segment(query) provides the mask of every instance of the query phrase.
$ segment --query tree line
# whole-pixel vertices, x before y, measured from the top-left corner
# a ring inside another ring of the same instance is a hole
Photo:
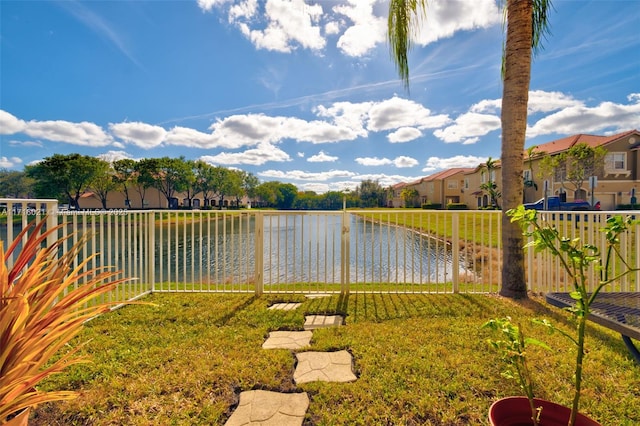
[[[313,191],[300,191],[294,184],[275,181],[262,182],[253,174],[239,169],[214,166],[199,160],[188,160],[183,157],[144,158],[139,160],[122,159],[111,162],[98,158],[75,153],[66,155],[58,154],[46,158],[37,164],[26,166],[23,171],[0,170],[0,195],[12,198],[55,198],[62,203],[68,203],[71,208],[80,209],[80,198],[87,193],[100,201],[103,208],[108,209],[108,193],[121,192],[128,203],[127,208],[143,209],[149,189],[154,188],[164,195],[169,207],[178,194],[184,198],[183,208],[192,208],[197,195],[203,202],[203,208],[222,207],[227,199],[232,206],[240,207],[245,196],[253,206],[283,209],[336,210],[346,207],[385,207],[390,196],[390,188],[385,188],[376,180],[364,180],[352,191],[331,191],[319,194]],[[140,205],[132,205],[132,196],[138,194]]]

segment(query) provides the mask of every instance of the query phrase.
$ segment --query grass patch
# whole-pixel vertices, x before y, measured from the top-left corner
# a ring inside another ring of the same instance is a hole
[[[519,303],[489,295],[424,295],[362,294],[311,299],[299,295],[155,294],[144,298],[158,306],[131,305],[90,322],[79,339],[90,342],[81,349],[95,362],[77,366],[45,383],[46,389],[75,389],[82,394],[73,402],[42,405],[36,411],[30,425],[110,425],[114,424],[175,425],[222,425],[229,418],[240,391],[255,389],[308,392],[311,400],[305,425],[416,425],[420,424],[447,425],[485,424],[488,407],[497,398],[519,393],[514,383],[500,377],[501,363],[485,342],[491,332],[479,327],[491,317],[510,315],[525,323],[537,316],[559,321],[559,327],[571,330],[568,315],[537,300]],[[630,358],[618,335],[589,322],[589,348],[582,411],[604,424],[629,425],[640,423],[637,401],[640,396],[640,369]],[[302,329],[305,313],[340,313],[346,315],[345,327],[314,330],[311,350],[347,350],[353,354],[357,381],[352,383],[312,383],[296,386],[292,380],[295,358],[289,350],[263,350],[261,346],[270,330]],[[538,383],[537,395],[568,405],[570,401],[573,352],[559,335],[546,336],[532,325],[528,334],[546,340],[554,351],[533,350],[530,355]],[[273,302],[300,301],[304,304],[295,311],[275,311],[267,309]]]

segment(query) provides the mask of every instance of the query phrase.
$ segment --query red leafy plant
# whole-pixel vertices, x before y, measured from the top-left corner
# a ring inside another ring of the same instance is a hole
[[[73,399],[77,394],[72,391],[39,391],[36,386],[44,379],[63,370],[73,364],[89,362],[88,358],[77,355],[81,344],[66,350],[71,342],[78,334],[87,320],[110,310],[117,302],[101,302],[98,298],[128,279],[116,277],[121,273],[107,267],[89,268],[89,262],[99,254],[95,253],[81,260],[79,254],[87,240],[86,236],[78,239],[69,250],[63,251],[63,243],[74,235],[65,236],[46,246],[49,236],[57,237],[60,226],[44,230],[45,220],[36,223],[32,222],[18,235],[6,251],[0,240],[0,338],[0,424],[23,410],[45,402]],[[9,261],[15,253],[13,264]],[[64,348],[65,352],[56,356]]]

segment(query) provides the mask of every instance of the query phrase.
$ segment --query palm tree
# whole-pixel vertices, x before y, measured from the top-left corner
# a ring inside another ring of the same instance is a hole
[[[523,156],[526,132],[528,95],[530,80],[532,54],[541,47],[541,40],[548,30],[548,13],[551,8],[551,0],[506,0],[506,18],[507,24],[503,63],[503,90],[501,114],[502,136],[502,149],[501,158],[503,187],[502,196],[504,212],[515,207],[523,201]],[[411,46],[411,37],[418,29],[418,23],[423,22],[427,12],[427,0],[391,0],[389,8],[388,29],[388,37],[392,56],[405,87],[409,86],[408,50]],[[509,217],[503,214],[502,221],[502,240],[503,252],[502,287],[499,294],[514,298],[527,298],[527,289],[524,270],[523,236],[518,225],[511,222]]]

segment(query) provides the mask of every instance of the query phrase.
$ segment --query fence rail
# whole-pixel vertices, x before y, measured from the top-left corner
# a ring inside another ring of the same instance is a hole
[[[59,211],[56,200],[24,200],[0,199],[0,209],[4,209],[0,224],[0,238],[9,242],[31,221],[47,220],[46,229],[60,224],[57,237],[67,237],[63,250],[78,241],[82,234],[90,234],[81,257],[97,254],[87,267],[111,266],[133,280],[119,287],[116,293],[109,296],[115,300],[126,300],[151,292],[253,292],[257,294],[283,292],[391,292],[418,293],[497,292],[501,285],[501,211],[466,211],[388,210],[320,212],[240,210],[165,210]],[[547,254],[530,252],[525,256],[529,289],[536,292],[568,291],[566,277],[562,274],[557,261]],[[610,212],[555,213],[543,212],[542,217],[564,230],[569,235],[597,245],[605,243],[598,230]],[[640,233],[637,227],[622,239],[623,253],[635,258],[636,264],[640,263]],[[617,291],[639,291],[640,273],[620,281]]]

